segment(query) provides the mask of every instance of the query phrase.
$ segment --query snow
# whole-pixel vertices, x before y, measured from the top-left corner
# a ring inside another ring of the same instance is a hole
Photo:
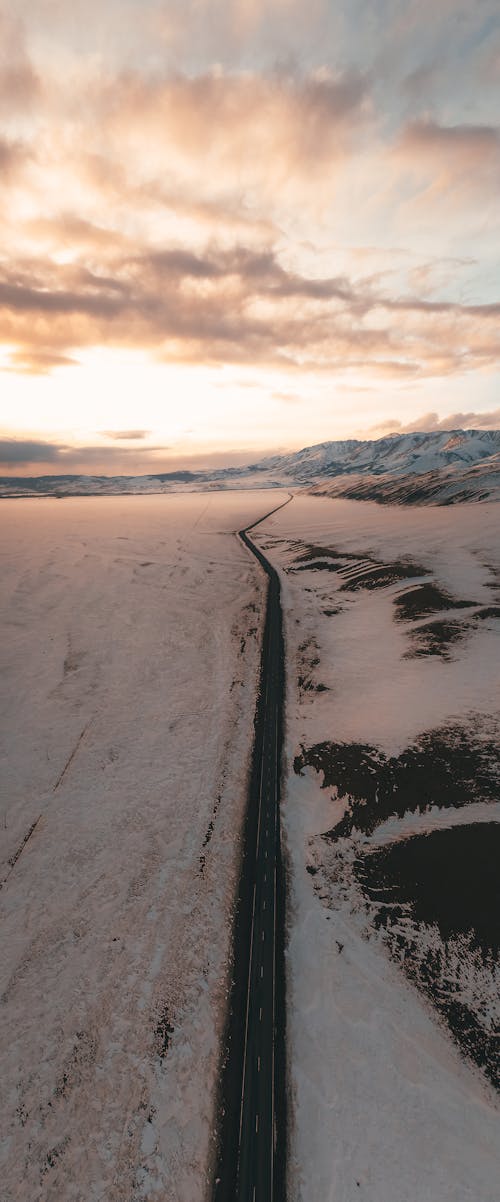
[[[431,1006],[390,959],[381,937],[374,937],[360,891],[343,892],[348,866],[339,870],[335,846],[320,839],[343,815],[346,805],[331,789],[321,790],[321,778],[310,768],[298,777],[291,766],[301,747],[325,740],[372,743],[395,755],[421,733],[449,720],[474,724],[476,713],[498,722],[498,621],[479,623],[445,660],[435,657],[404,660],[414,624],[394,622],[393,598],[409,586],[402,579],[381,589],[346,592],[336,572],[312,569],[296,572],[297,558],[310,544],[393,563],[404,557],[423,567],[426,576],[456,597],[482,605],[499,604],[499,506],[405,509],[301,495],[259,527],[254,536],[282,576],[288,670],[286,751],[288,767],[283,805],[284,842],[289,870],[289,900],[287,969],[289,996],[288,1034],[292,1106],[290,1202],[497,1202],[500,1171],[500,1110],[497,1096],[482,1074],[463,1058]],[[499,805],[478,803],[463,810],[431,810],[385,821],[368,840],[374,848],[394,838],[455,823],[500,820]],[[325,684],[328,691],[300,690],[296,677],[308,670],[314,685]],[[345,861],[357,853],[353,840]]]
[[[401,818],[393,817],[380,824],[367,842],[373,847],[381,847],[391,844],[398,839],[405,839],[412,836],[463,825],[482,823],[500,822],[500,803],[479,802],[467,805],[463,809],[453,810],[444,807],[432,806],[422,813],[407,813]]]
[[[300,709],[296,739],[308,745],[324,739],[375,742],[391,755],[402,749],[412,737],[450,717],[461,718],[471,710],[487,711],[498,706],[498,632],[484,622],[464,642],[459,656],[447,663],[435,657],[420,659],[402,658],[410,646],[407,625],[393,622],[393,599],[407,587],[431,578],[457,598],[486,606],[499,603],[496,572],[500,573],[499,544],[500,507],[496,503],[442,508],[428,507],[416,508],[380,507],[373,503],[297,495],[291,503],[256,531],[257,539],[277,566],[291,568],[298,552],[293,542],[320,545],[389,562],[408,559],[427,570],[423,576],[406,582],[400,580],[382,589],[342,592],[333,573],[315,570],[284,574],[283,599],[290,617],[287,654],[296,662],[300,642],[315,637],[321,650],[319,678],[330,691],[307,695]],[[340,603],[344,611],[329,617],[323,611]],[[266,536],[272,532],[273,541],[267,545]]]
[[[238,869],[238,848],[253,727],[264,584],[258,566],[232,533],[271,508],[265,492],[190,496],[4,501],[2,535],[1,805],[2,1015],[2,1200],[40,1202],[192,1201],[204,1196],[213,1148],[215,1091],[226,1000],[230,920]]]
[[[468,430],[451,432],[442,431],[393,434],[377,440],[347,440],[326,442],[305,448],[288,456],[278,456],[262,461],[262,466],[300,478],[300,474],[320,475],[346,471],[351,472],[391,472],[395,474],[426,473],[437,469],[449,463],[465,464],[476,463],[500,451],[500,430]]]
[[[500,1116],[480,1084],[433,1021],[419,998],[377,947],[370,946],[342,910],[324,910],[313,893],[304,862],[304,848],[308,835],[322,828],[325,815],[316,811],[317,781],[297,777],[288,784],[286,811],[287,844],[292,858],[293,885],[289,964],[291,987],[289,1029],[295,1111],[292,1136],[291,1200],[322,1202],[349,1202],[360,1198],[378,1202],[496,1202],[498,1195]]]

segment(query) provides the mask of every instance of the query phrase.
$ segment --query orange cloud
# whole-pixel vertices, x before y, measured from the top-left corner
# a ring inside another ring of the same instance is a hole
[[[161,362],[262,365],[298,372],[341,372],[350,366],[361,374],[412,380],[499,366],[498,304],[459,304],[453,293],[457,259],[442,257],[439,276],[430,252],[403,271],[403,255],[372,245],[370,229],[363,249],[348,262],[355,272],[379,253],[388,265],[368,278],[351,278],[330,247],[324,265],[304,233],[315,232],[315,207],[333,228],[337,215],[348,229],[374,205],[372,183],[392,163],[394,194],[409,174],[409,191],[428,193],[474,174],[475,186],[489,187],[500,161],[498,130],[490,125],[444,125],[431,118],[408,122],[389,153],[374,117],[370,78],[360,70],[292,69],[268,71],[213,68],[169,71],[152,53],[142,74],[132,53],[124,56],[133,66],[116,66],[121,55],[60,56],[43,45],[33,66],[21,23],[3,21],[7,50],[0,62],[0,98],[10,90],[13,105],[0,138],[0,168],[5,184],[5,254],[0,266],[0,336],[11,357],[6,369],[38,374],[72,364],[79,351],[94,346],[142,349]],[[242,0],[229,8],[230,38],[261,26],[266,10],[281,16],[296,9],[295,0]],[[175,44],[184,9],[172,3],[168,13],[146,4],[144,20],[149,30],[164,16]],[[99,30],[119,20],[120,4],[111,0],[98,21]],[[69,8],[44,0],[43,16],[67,22]],[[204,2],[196,11],[221,20],[228,6]],[[33,115],[17,131],[11,114],[24,108]],[[84,22],[86,7],[78,2],[71,13]],[[22,189],[24,167],[29,171],[29,188]],[[383,214],[384,232],[393,212]]]
[[[356,436],[374,438],[381,437],[389,433],[400,433],[446,431],[461,429],[500,429],[500,408],[487,412],[457,412],[441,419],[435,411],[427,412],[406,424],[401,423],[398,419],[390,418],[371,427],[367,430],[357,432]]]
[[[5,343],[19,347],[12,363],[32,372],[68,363],[68,355],[91,344],[148,349],[165,362],[284,365],[293,370],[342,371],[349,366],[378,375],[408,377],[438,376],[498,365],[500,359],[499,304],[468,305],[387,294],[342,276],[317,278],[284,268],[276,251],[265,248],[259,251],[236,243],[230,250],[208,245],[202,254],[183,247],[147,249],[133,255],[113,252],[109,260],[89,268],[83,261],[59,265],[50,260],[23,260],[0,269],[0,333]]]
[[[93,82],[95,115],[115,147],[119,147],[122,161],[133,160],[137,177],[146,177],[179,170],[189,180],[217,171],[219,187],[264,187],[266,192],[279,181],[281,188],[292,188],[341,161],[370,112],[366,79],[353,72],[335,76],[328,72],[317,72],[304,77],[278,73],[268,76],[251,72],[229,73],[214,70],[194,77],[178,74],[165,78],[147,78],[132,72]]]

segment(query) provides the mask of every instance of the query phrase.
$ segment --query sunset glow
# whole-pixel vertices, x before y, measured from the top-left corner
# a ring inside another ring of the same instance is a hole
[[[3,474],[73,471],[131,472],[238,461],[331,438],[440,425],[499,426],[499,364],[500,19],[497,2],[361,0],[232,0],[182,4],[174,0],[71,0],[20,0],[0,11],[0,179],[4,244],[0,268],[0,451]]]

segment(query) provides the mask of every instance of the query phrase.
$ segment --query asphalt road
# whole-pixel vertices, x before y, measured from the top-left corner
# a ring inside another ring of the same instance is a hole
[[[253,764],[245,830],[242,869],[234,936],[233,988],[227,1034],[227,1056],[221,1094],[220,1143],[213,1202],[283,1202],[285,1195],[286,1140],[285,1069],[284,881],[281,855],[279,814],[284,676],[284,657],[279,579],[275,570],[249,537],[249,531],[270,516],[269,512],[250,527],[239,532],[239,536],[261,564],[269,580],[262,654],[260,694],[256,713]]]

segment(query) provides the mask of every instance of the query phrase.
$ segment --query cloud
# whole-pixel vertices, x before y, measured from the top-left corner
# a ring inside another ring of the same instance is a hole
[[[299,404],[302,402],[302,398],[297,394],[285,391],[278,391],[280,390],[272,392],[272,399],[287,404]]]
[[[210,452],[181,452],[168,445],[140,448],[97,446],[77,446],[41,440],[19,439],[0,439],[0,465],[9,477],[25,474],[31,468],[36,470],[36,474],[63,475],[71,474],[126,475],[154,474],[179,470],[201,471],[229,466],[243,466],[254,462],[256,457],[255,448],[240,447]],[[276,448],[272,453],[278,453],[284,448]]]
[[[410,150],[428,153],[438,158],[450,156],[469,164],[473,161],[482,161],[493,153],[498,154],[500,147],[500,134],[497,127],[486,125],[459,124],[451,126],[444,126],[430,119],[422,119],[409,124],[402,135],[401,144]]]
[[[26,45],[25,30],[22,21],[0,11],[0,114],[9,116],[23,113],[32,109],[39,96],[40,90],[40,83],[38,75],[29,57]]]
[[[194,169],[199,179],[201,162],[206,173],[217,170],[219,186],[255,187],[258,182],[267,192],[279,181],[282,188],[310,185],[310,173],[316,178],[329,166],[334,167],[350,149],[356,133],[365,126],[371,112],[367,77],[353,71],[335,75],[323,69],[303,76],[290,73],[225,72],[219,69],[191,76],[180,73],[166,77],[146,77],[129,71],[108,80],[94,80],[96,118],[115,146],[127,148],[128,155],[133,157],[139,177],[147,171],[152,176],[175,169],[192,180]]]
[[[46,243],[59,252],[63,248],[70,248],[74,251],[85,252],[91,251],[104,252],[107,256],[114,251],[127,245],[127,239],[122,232],[108,225],[99,224],[85,219],[71,212],[61,212],[49,217],[40,216],[25,223],[24,230],[27,235],[39,242]]]
[[[139,351],[138,361],[243,368],[217,373],[230,387],[221,400],[232,420],[234,378],[254,371],[271,402],[272,420],[298,427],[302,406],[293,407],[299,374],[352,381],[352,393],[389,380],[388,391],[417,390],[423,380],[491,371],[500,367],[500,311],[494,273],[500,166],[499,125],[491,89],[477,87],[481,65],[497,44],[491,22],[496,0],[451,0],[372,3],[368,0],[217,0],[145,0],[124,6],[123,0],[16,0],[0,19],[0,182],[4,236],[0,267],[0,334],[4,372],[40,375],[66,370],[69,423],[76,429],[82,381],[98,361],[89,348]],[[135,441],[119,423],[149,421],[143,412],[119,416],[100,417],[124,462]],[[36,383],[26,380],[15,393],[36,405]],[[476,375],[477,391],[460,404],[480,405],[484,394]],[[310,414],[319,410],[314,384],[310,395]],[[4,390],[13,389],[12,375],[2,375]],[[476,263],[464,263],[472,248]]]
[[[416,177],[432,189],[426,200],[430,203],[441,194],[448,196],[453,188],[453,207],[466,205],[474,195],[488,193],[493,189],[497,190],[500,183],[500,127],[496,125],[482,125],[466,124],[444,125],[430,118],[412,121],[403,129],[395,144],[394,153]]]
[[[119,441],[136,441],[146,439],[151,433],[151,431],[142,429],[136,429],[132,430],[109,430],[101,432],[107,437]]]
[[[437,62],[431,62],[422,64],[408,72],[402,81],[402,91],[414,102],[425,97],[427,101],[439,76],[439,68]]]
[[[445,431],[460,429],[500,429],[500,408],[487,412],[457,412],[443,418],[439,417],[437,413],[433,412],[427,413],[403,429],[408,430],[431,432],[440,430]]]
[[[8,366],[3,368],[4,371],[11,371],[16,374],[33,375],[49,375],[55,368],[78,366],[78,360],[65,354],[58,353],[56,350],[33,346],[27,346],[16,351],[10,351]]]
[[[167,444],[142,448],[99,446],[78,446],[48,441],[16,438],[17,439],[0,439],[0,465],[11,473],[18,468],[24,469],[30,466],[44,467],[59,474],[95,472],[104,473],[111,471],[130,474],[163,470],[159,465],[159,456],[164,457],[166,463],[172,450]]]
[[[260,250],[239,244],[222,249],[209,243],[201,253],[182,246],[144,250],[133,255],[113,252],[108,261],[96,259],[91,270],[84,262],[58,263],[50,259],[24,259],[0,268],[0,337],[16,349],[10,364],[34,372],[69,365],[76,350],[96,345],[148,350],[162,362],[283,366],[291,370],[341,371],[350,366],[379,375],[398,377],[438,376],[498,365],[500,360],[499,303],[468,305],[446,300],[429,300],[410,295],[392,295],[375,286],[376,278],[354,282],[344,275],[316,277],[283,266],[276,250],[265,247]]]
[[[0,464],[5,467],[15,465],[26,466],[31,464],[50,463],[56,462],[64,448],[59,444],[33,440],[13,439],[0,439]]]
[[[17,169],[25,164],[30,155],[29,149],[21,141],[10,139],[0,136],[0,182],[4,183],[11,180]]]
[[[432,432],[449,431],[464,429],[493,430],[500,429],[500,408],[487,412],[457,412],[442,418],[434,411],[428,412],[418,417],[406,424],[401,423],[398,419],[387,419],[363,431],[358,431],[356,436],[363,437],[377,438],[392,433]]]

